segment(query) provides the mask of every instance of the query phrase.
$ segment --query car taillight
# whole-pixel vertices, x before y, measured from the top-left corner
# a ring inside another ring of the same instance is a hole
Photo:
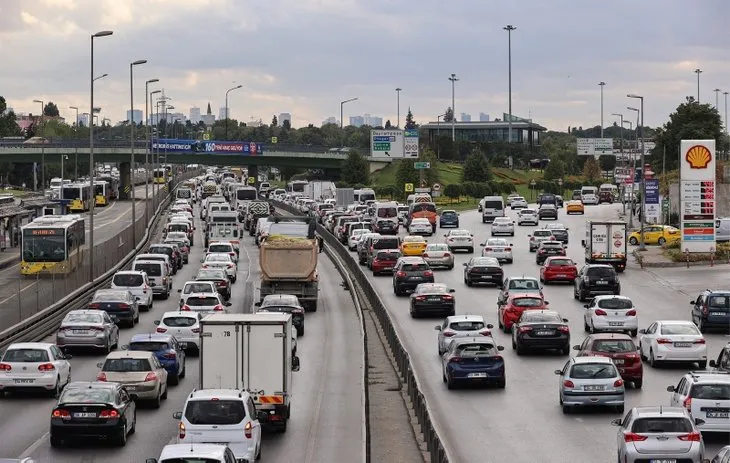
[[[486,247],[485,246],[484,251],[492,251],[492,248],[490,247]]]
[[[146,294],[148,289],[149,289],[148,285],[145,284],[143,287],[143,293]]]
[[[162,355],[162,357],[166,359],[176,359],[177,357],[176,353],[174,352],[168,352]]]
[[[618,379],[613,383],[614,387],[620,387],[624,385],[624,383],[623,379]]]
[[[490,336],[492,335],[490,330],[488,329],[484,329],[479,331],[479,334],[483,336]]]
[[[425,253],[425,251],[422,255],[423,258],[427,258],[429,257],[428,253]]]
[[[569,327],[567,326],[559,326],[557,330],[563,333],[569,333],[570,331]]]
[[[184,439],[186,435],[186,429],[184,423],[180,422],[179,425],[179,439]]]
[[[203,264],[201,267],[201,268],[206,269],[208,268],[208,265],[207,264]]]
[[[406,276],[406,273],[402,271],[398,271],[396,274],[396,277],[398,277],[402,278]]]
[[[200,333],[200,328],[195,328],[191,329],[192,332],[195,333]]]
[[[573,382],[569,380],[564,380],[563,382],[563,386],[567,388],[574,388],[575,386]]]
[[[157,374],[153,372],[149,372],[146,376],[144,380],[146,382],[155,381],[158,379]]]
[[[687,397],[683,402],[683,406],[689,411],[691,411],[692,398],[691,397]]]
[[[51,371],[55,370],[55,366],[51,363],[44,363],[40,365],[39,364],[38,369],[40,371]]]
[[[606,316],[607,314],[607,312],[601,309],[596,309],[594,312],[595,315],[600,316]]]
[[[636,310],[632,309],[632,310],[627,311],[625,315],[628,316],[636,316],[637,314]]]
[[[100,418],[110,419],[119,418],[119,414],[117,410],[112,409],[110,410],[102,410],[99,415]]]
[[[449,295],[443,295],[442,298],[442,300],[453,300],[454,298],[453,296]]]
[[[223,311],[224,309],[222,305],[221,304],[217,304],[219,305],[214,306],[213,311]]]
[[[121,305],[120,303],[118,307],[121,309],[128,309],[131,307],[127,304],[122,303]]]
[[[630,442],[637,442],[644,441],[649,437],[630,432],[626,432],[628,433],[624,433],[624,438],[625,442],[629,443]]]
[[[227,263],[227,268],[229,268],[229,269],[234,267],[234,264],[230,263],[228,265]]]
[[[103,382],[107,381],[107,377],[105,373],[106,372],[99,372],[97,376],[97,381],[99,381]]]
[[[451,254],[447,252],[445,253],[444,253],[443,257],[451,257]]]
[[[231,257],[235,257],[236,254],[235,251],[233,252],[229,252],[229,254]]]
[[[443,336],[448,337],[452,337],[456,335],[457,334],[453,331],[447,330],[442,332]]]
[[[184,304],[181,309],[183,311],[189,311],[191,310],[189,306],[186,304]]]
[[[164,333],[168,330],[166,328],[158,327],[156,328],[156,332],[160,333]]]
[[[702,311],[704,315],[707,315],[709,313],[709,309],[707,305],[705,305],[702,307]]]
[[[424,276],[427,277],[431,277],[433,276],[433,272],[430,270],[428,270],[424,272]]]
[[[11,371],[12,369],[11,365],[4,363],[0,363],[0,371]]]
[[[426,297],[424,296],[416,296],[415,299],[417,301],[422,301],[426,299]]]
[[[87,307],[90,309],[98,309],[100,308],[100,304],[96,303],[92,303]]]
[[[656,340],[657,344],[672,344],[672,339],[660,338]]]
[[[699,431],[695,431],[688,434],[679,436],[678,437],[679,440],[683,441],[700,442],[701,440],[701,435]]]
[[[249,422],[247,422],[244,428],[244,432],[245,436],[247,439],[251,439],[252,437],[252,424],[249,420]]]
[[[451,357],[448,362],[449,363],[460,363],[462,362],[462,358],[460,357]]]
[[[706,343],[705,339],[699,339],[694,341],[694,344],[704,344]]]
[[[52,413],[52,418],[58,418],[66,420],[71,418],[70,412],[68,410],[62,409],[54,409]]]
[[[519,333],[524,333],[532,331],[534,329],[531,327],[520,327],[518,330]]]

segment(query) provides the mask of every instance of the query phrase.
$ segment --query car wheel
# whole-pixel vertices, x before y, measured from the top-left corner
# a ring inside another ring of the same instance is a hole
[[[60,438],[56,437],[51,434],[50,437],[50,445],[55,448],[61,447],[62,443],[62,441]]]
[[[511,327],[508,328],[505,322],[502,327],[504,333],[511,333]]]
[[[618,413],[623,413],[624,411],[624,404],[622,404],[614,407],[614,411]]]
[[[255,461],[256,459],[257,461],[261,459],[261,446],[259,443],[259,447],[258,445],[255,457]]]
[[[584,302],[586,301],[586,297],[585,292],[581,289],[580,288],[578,298],[580,302]]]
[[[60,395],[61,390],[60,377],[56,377],[56,384],[55,382],[54,388],[49,391],[50,396],[57,399]]]
[[[658,363],[655,358],[653,353],[653,349],[650,349],[649,358],[649,362],[650,366],[654,367],[654,368],[658,367]]]
[[[468,250],[469,253],[472,254],[474,253],[474,247],[470,247]]]
[[[631,337],[636,337],[638,334],[638,330],[631,330],[630,329],[629,334]]]
[[[178,385],[180,381],[180,377],[179,372],[178,374],[172,375],[168,375],[168,380],[171,385]]]
[[[168,387],[166,383],[164,386],[164,392],[161,396],[162,401],[163,400],[166,400],[168,396]]]
[[[704,321],[702,317],[698,318],[697,326],[699,330],[701,333],[705,333],[706,331],[706,326]]]
[[[503,389],[506,387],[506,379],[507,378],[503,377],[498,380],[497,385],[498,388]]]
[[[637,245],[638,243],[638,241],[636,237],[630,237],[629,239],[629,243],[632,245]]]
[[[447,377],[446,379],[447,387],[449,390],[455,389],[456,385],[454,381],[451,377]]]
[[[641,380],[634,380],[633,383],[634,388],[639,389],[641,389],[643,385],[643,379],[639,379]]]
[[[474,284],[468,279],[466,278],[465,277],[464,282],[466,285],[466,286],[470,287]]]
[[[516,346],[516,352],[518,356],[523,355],[525,351],[523,347],[518,344]]]
[[[159,392],[156,398],[152,400],[152,404],[153,408],[158,409],[160,408],[161,402],[161,395]]]
[[[442,381],[445,383],[447,383],[447,378],[445,374],[442,369]]]
[[[570,347],[569,345],[565,345],[561,350],[562,355],[569,355],[570,351]]]
[[[111,352],[112,348],[111,340],[109,339],[107,339],[106,344],[103,350],[105,355],[107,355]]]
[[[127,435],[126,424],[124,424],[120,430],[118,435],[116,439],[116,445],[119,447],[123,447],[126,445],[127,441]]]
[[[592,319],[591,322],[589,325],[589,333],[593,334],[597,333],[596,332]]]
[[[565,414],[569,414],[571,410],[569,406],[564,404],[562,404],[562,412]]]
[[[584,331],[586,332],[590,332],[590,328],[587,322],[584,317]]]
[[[578,294],[577,289],[574,284],[574,288],[573,295],[575,300],[578,300],[579,299],[579,295]]]
[[[699,361],[698,363],[700,371],[706,369],[707,365],[707,361],[706,360],[704,361]]]
[[[184,361],[183,366],[183,367],[179,375],[179,378],[184,378],[186,375],[186,364]]]
[[[660,245],[664,245],[666,243],[666,239],[664,237],[660,237],[658,240],[658,244]]]
[[[136,431],[136,410],[135,410],[131,427],[130,426],[129,434],[131,435],[135,433]]]

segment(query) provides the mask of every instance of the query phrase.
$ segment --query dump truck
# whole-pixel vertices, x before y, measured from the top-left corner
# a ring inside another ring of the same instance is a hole
[[[318,303],[318,280],[317,267],[318,253],[322,251],[322,239],[315,234],[316,223],[312,217],[283,217],[269,216],[271,223],[268,235],[260,244],[259,259],[261,279],[260,288],[260,300],[271,294],[295,294],[306,311],[316,311]]]
[[[586,224],[586,238],[582,241],[582,245],[585,249],[585,262],[588,264],[606,264],[613,265],[617,272],[623,272],[627,263],[627,226],[625,222],[621,221],[588,221]]]

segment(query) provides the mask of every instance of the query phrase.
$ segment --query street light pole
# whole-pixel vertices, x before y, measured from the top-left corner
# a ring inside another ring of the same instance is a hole
[[[452,111],[452,117],[451,121],[452,129],[452,143],[456,142],[455,141],[455,122],[456,118],[455,105],[455,82],[459,80],[456,76],[456,74],[452,73],[448,80],[451,81],[452,87],[452,103],[451,107]]]
[[[700,75],[703,71],[700,69],[698,68],[694,71],[697,75],[697,102],[699,105],[700,101]]]
[[[601,138],[604,138],[604,88],[606,84],[606,83],[602,81],[598,84],[600,87],[600,97],[601,95],[600,105],[601,115],[600,113],[601,129],[600,127]]]
[[[626,162],[625,161],[624,156],[624,132],[623,134],[624,121],[623,114],[616,113],[612,113],[613,117],[614,116],[620,117],[620,135],[621,139],[620,152],[622,163]],[[626,212],[625,189],[625,182],[624,180],[622,187],[623,192],[622,195],[623,210],[624,216]]]
[[[354,101],[358,100],[358,97],[354,97],[356,98],[352,98],[342,101],[341,100],[340,106],[341,104],[340,117],[340,126],[341,130],[340,134],[341,138],[341,144],[343,148],[344,146],[344,135],[343,131],[344,113],[344,104]]]
[[[715,93],[716,100],[715,103],[715,108],[718,112],[719,114],[719,94],[721,91],[721,89],[717,88],[713,90]]]
[[[640,238],[640,251],[646,250],[644,231],[646,220],[645,212],[646,198],[645,196],[646,192],[646,183],[645,158],[643,134],[644,102],[644,97],[636,94],[628,94],[627,97],[641,100],[640,101],[640,107],[641,123],[637,130],[637,139],[639,136],[639,131],[641,131],[641,146],[640,161],[642,169],[641,182],[641,212],[640,221],[641,225]]]
[[[631,153],[630,172],[630,178],[632,179],[631,186],[632,184],[631,194],[629,198],[631,201],[631,210],[629,214],[629,228],[633,228],[633,222],[634,200],[634,180],[636,171],[635,167],[634,158],[633,152]],[[623,124],[628,124],[630,130],[633,130],[633,125],[632,121],[624,120]],[[628,167],[629,161],[627,158],[626,164]]]
[[[89,215],[90,228],[89,233],[89,281],[93,282],[95,278],[94,265],[94,219],[95,197],[94,177],[95,173],[94,162],[94,152],[93,148],[94,144],[93,129],[94,101],[94,68],[94,38],[109,36],[113,35],[113,31],[101,31],[91,35],[90,46],[90,115],[91,120],[90,127],[89,163],[90,175],[90,186],[92,197]]]
[[[149,172],[149,168],[147,175],[149,180],[150,176],[154,174],[154,154],[155,152],[153,147],[154,134],[150,134],[150,156],[152,160],[152,173]],[[150,112],[154,109],[153,98],[154,94],[161,93],[161,90],[155,90],[149,93]],[[154,197],[153,206],[156,210],[157,206],[157,201],[155,182],[152,182],[152,193]],[[148,121],[149,125],[152,125],[152,117],[151,114]],[[156,123],[159,118],[159,116],[156,112]],[[159,144],[159,133],[157,133],[157,139]]]
[[[145,130],[145,139],[146,143],[145,150],[145,223],[147,227],[149,224],[149,211],[150,207],[149,202],[150,166],[149,164],[150,144],[150,139],[149,122],[148,118],[149,114],[149,106],[151,106],[151,99],[148,88],[149,84],[159,82],[159,79],[150,79],[145,82],[145,112],[144,116]]]
[[[130,193],[132,202],[132,206],[131,210],[132,214],[132,229],[133,247],[136,247],[137,242],[136,237],[136,212],[135,205],[136,201],[134,176],[135,168],[135,131],[134,110],[134,100],[133,96],[134,92],[133,77],[133,70],[135,66],[147,63],[147,60],[137,60],[130,63],[129,70],[130,68],[130,125],[131,129],[130,134]]]
[[[512,143],[512,94],[511,83],[512,85],[511,76],[511,32],[517,29],[512,25],[508,25],[502,28],[508,32],[508,118],[508,143]]]
[[[400,126],[400,92],[403,90],[399,87],[395,89],[395,90],[397,94],[397,127],[399,130]]]
[[[225,117],[226,115],[225,124],[225,136],[227,140],[228,138],[228,125],[229,115],[228,96],[231,91],[242,88],[242,85],[238,84],[240,85],[238,85],[227,90],[225,94],[225,113],[226,111]]]
[[[44,101],[35,99],[32,101],[35,103],[39,103],[41,107],[41,110],[39,114],[40,121],[42,124],[43,120],[44,110],[45,104],[44,106]]]

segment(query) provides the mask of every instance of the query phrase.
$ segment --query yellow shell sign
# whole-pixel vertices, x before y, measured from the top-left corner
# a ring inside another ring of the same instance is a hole
[[[686,151],[685,160],[688,164],[691,169],[706,169],[712,160],[712,154],[708,148],[702,145],[695,145]]]

